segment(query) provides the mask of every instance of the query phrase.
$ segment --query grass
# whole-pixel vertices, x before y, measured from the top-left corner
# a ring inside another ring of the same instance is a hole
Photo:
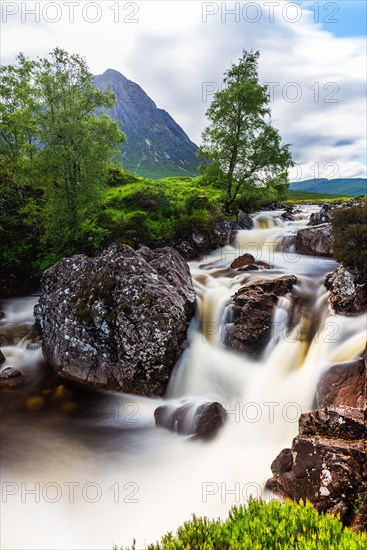
[[[341,201],[347,201],[356,197],[347,196],[332,194],[325,194],[312,192],[308,192],[300,190],[288,190],[287,195],[287,202],[302,201],[308,202],[309,201],[315,201],[332,202],[336,200]]]
[[[250,499],[247,506],[232,507],[226,520],[210,520],[206,518],[197,518],[194,514],[191,521],[178,528],[176,535],[169,533],[162,537],[161,541],[154,544],[149,545],[147,550],[333,550],[365,550],[367,546],[367,533],[355,533],[351,529],[344,527],[339,519],[327,514],[319,514],[311,503],[274,500],[268,503],[261,500]],[[137,547],[134,540],[132,550]],[[118,546],[114,546],[114,550],[118,550]]]

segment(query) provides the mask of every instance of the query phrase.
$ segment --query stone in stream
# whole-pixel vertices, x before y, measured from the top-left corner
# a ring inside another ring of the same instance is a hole
[[[0,351],[0,363],[6,362],[5,361],[6,359],[1,350]]]
[[[301,254],[309,255],[324,256],[329,257],[333,255],[333,238],[332,227],[330,223],[325,223],[319,225],[303,228],[298,231],[296,237],[296,251]]]
[[[237,217],[237,222],[239,226],[240,229],[252,229],[254,224],[253,225],[253,220],[250,215],[246,213],[239,209]]]
[[[320,512],[339,513],[344,524],[359,530],[367,530],[367,345],[363,358],[352,363],[336,365],[328,370],[322,377],[317,389],[317,409],[301,415],[299,422],[299,435],[293,440],[292,449],[284,449],[273,462],[271,467],[274,477],[267,481],[267,487],[279,495],[296,500],[308,498]]]
[[[199,405],[200,406],[190,403],[186,403],[178,407],[174,407],[170,405],[163,405],[157,408],[154,413],[155,421],[156,425],[177,433],[184,435],[190,435],[200,439],[210,439],[216,436],[227,420],[227,414],[223,406],[217,402],[210,402]]]
[[[331,221],[331,217],[329,213],[331,206],[327,204],[326,204],[324,205],[323,205],[319,212],[315,212],[311,214],[310,219],[307,225],[310,226],[315,226],[330,222]]]
[[[274,267],[267,263],[259,260],[257,262],[252,254],[246,253],[237,257],[230,265],[230,269],[237,269],[240,271],[249,271],[263,269],[271,269]]]
[[[185,346],[188,324],[194,312],[196,299],[189,268],[178,252],[170,248],[151,250],[145,247],[135,251],[127,246],[114,245],[94,259],[81,255],[63,259],[45,272],[42,278],[39,304],[35,308],[35,317],[43,335],[42,347],[44,356],[58,373],[65,377],[91,386],[148,396],[161,396],[165,392],[172,369]]]
[[[18,370],[11,367],[7,367],[2,371],[0,373],[0,387],[4,387],[7,388],[17,386],[23,383],[25,379],[24,375]]]
[[[292,449],[283,450],[274,461],[271,466],[274,477],[267,481],[267,488],[286,498],[291,498],[297,501],[309,499],[320,512],[339,513],[344,524],[367,526],[366,506],[367,482],[367,450],[366,443],[367,433],[366,412],[360,409],[345,407],[333,409],[325,408],[312,411],[301,415],[299,422],[299,435],[293,440]],[[356,506],[358,502],[364,504],[364,510],[359,510]]]
[[[232,320],[233,324],[225,330],[225,342],[227,346],[237,350],[245,352],[255,357],[260,357],[271,337],[271,330],[273,317],[279,296],[283,296],[290,292],[297,281],[296,276],[286,276],[273,280],[261,280],[253,281],[240,288],[233,296],[231,302]]]
[[[367,310],[367,284],[359,284],[355,281],[355,277],[349,270],[342,266],[326,277],[324,284],[329,292],[329,301],[335,313],[347,315],[353,315],[361,313]]]

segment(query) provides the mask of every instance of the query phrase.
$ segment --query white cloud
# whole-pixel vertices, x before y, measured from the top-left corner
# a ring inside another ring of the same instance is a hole
[[[57,2],[63,12],[59,22],[49,24],[40,13],[40,22],[35,24],[34,16],[25,16],[26,22],[21,24],[20,1],[18,14],[8,17],[8,22],[2,24],[1,59],[3,63],[11,62],[18,51],[23,51],[31,56],[43,55],[57,46],[80,53],[85,56],[93,72],[100,73],[109,68],[114,68],[141,85],[159,107],[167,109],[194,141],[199,142],[201,131],[206,126],[205,112],[209,104],[202,101],[203,83],[210,82],[220,84],[225,70],[241,55],[242,49],[260,49],[261,54],[259,74],[262,82],[279,82],[271,105],[274,125],[279,128],[284,141],[293,143],[294,159],[302,164],[302,179],[313,177],[315,172],[309,167],[319,162],[321,176],[328,176],[330,169],[322,170],[325,164],[330,163],[338,165],[336,177],[365,176],[363,157],[365,149],[365,55],[363,38],[337,38],[312,21],[313,13],[304,9],[286,8],[291,3],[280,0],[274,3],[273,22],[271,22],[269,3],[258,3],[257,12],[253,3],[241,3],[237,17],[221,11],[222,4],[228,9],[236,7],[236,2],[223,3],[191,1],[168,2],[151,0],[133,3],[104,0],[98,3],[100,19],[95,23],[87,21],[98,15],[98,9],[91,7],[85,12],[86,1],[80,0],[75,5],[74,22],[70,22],[70,9],[64,1]],[[303,93],[299,101],[293,103],[289,100],[299,91]],[[207,23],[202,22],[205,10],[218,12],[207,16]],[[35,2],[26,2],[27,8],[34,7]],[[51,19],[57,11],[47,13]],[[250,23],[259,14],[259,21]],[[281,90],[289,94],[288,100]],[[15,3],[3,1],[2,5]],[[288,86],[292,82],[298,86]]]

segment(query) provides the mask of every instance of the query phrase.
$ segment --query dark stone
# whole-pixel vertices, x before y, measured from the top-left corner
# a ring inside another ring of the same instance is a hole
[[[297,282],[296,276],[285,276],[278,279],[272,280],[260,280],[252,282],[239,289],[232,298],[231,304],[232,318],[233,324],[225,331],[225,341],[226,345],[234,349],[245,352],[255,357],[259,357],[270,340],[271,336],[271,329],[273,316],[279,296],[283,296],[292,290],[293,285]]]
[[[356,509],[356,502],[366,502],[367,486],[367,431],[366,410],[348,407],[318,409],[301,415],[299,423],[299,435],[293,440],[292,449],[282,451],[271,465],[274,477],[267,481],[267,487],[279,495],[291,498],[297,501],[301,499],[309,499],[320,512],[339,513],[343,522],[359,529],[367,529],[367,516]]]
[[[342,406],[344,407],[329,408],[327,407],[314,410],[308,413],[302,414],[299,420],[299,435],[305,435],[314,436],[318,435],[335,438],[339,438],[349,440],[367,438],[367,427],[365,421],[365,414],[362,409]]]
[[[2,371],[0,373],[0,387],[5,387],[5,388],[17,386],[24,382],[25,378],[23,374],[18,370],[11,367],[7,367]]]
[[[173,368],[186,343],[186,335],[189,322],[194,312],[196,300],[189,268],[178,252],[168,247],[152,251],[144,247],[136,251],[127,246],[113,245],[99,256],[91,259],[81,255],[63,259],[45,272],[42,278],[40,300],[34,311],[37,323],[43,334],[43,353],[46,359],[59,374],[65,377],[91,386],[148,396],[163,395]]]
[[[214,437],[223,426],[227,419],[227,413],[221,404],[217,402],[205,403],[198,406],[191,403],[186,403],[176,408],[170,405],[162,405],[155,410],[154,414],[156,425],[180,434],[193,436],[200,439],[210,439]]]
[[[330,209],[330,205],[323,205],[319,212],[313,213],[311,214],[308,226],[316,226],[321,224],[328,223],[331,221],[331,217],[329,213]]]
[[[1,350],[0,351],[0,363],[4,362],[6,359]]]
[[[298,231],[296,237],[296,251],[301,254],[331,257],[333,253],[333,236],[331,224],[327,223],[311,227],[307,227]]]
[[[42,343],[40,342],[31,342],[26,345],[26,349],[34,351],[40,349],[42,347]]]
[[[236,231],[241,228],[234,222],[230,220],[225,220],[216,222],[213,230],[200,231],[196,230],[189,234],[184,234],[181,238],[177,238],[172,241],[172,246],[188,261],[201,258],[207,254],[220,247],[222,247],[230,243],[234,231]]]
[[[248,229],[248,230],[253,228],[253,220],[250,215],[246,213],[239,209],[237,217],[237,222],[241,230],[242,229]]]

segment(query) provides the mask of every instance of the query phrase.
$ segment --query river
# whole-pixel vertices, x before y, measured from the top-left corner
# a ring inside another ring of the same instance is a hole
[[[24,384],[9,391],[2,391],[1,420],[2,501],[1,506],[1,547],[5,549],[50,550],[111,550],[114,544],[128,546],[137,538],[137,549],[143,548],[190,518],[192,514],[225,517],[231,506],[245,501],[250,495],[275,498],[264,490],[264,484],[271,475],[270,464],[283,447],[289,447],[298,430],[298,416],[311,408],[320,374],[331,365],[352,360],[363,352],[366,338],[366,314],[348,318],[331,313],[323,280],[338,265],[332,259],[296,255],[290,237],[307,224],[310,213],[319,207],[302,207],[295,221],[282,221],[281,211],[262,212],[254,216],[254,229],[238,232],[235,243],[216,251],[201,261],[190,263],[198,300],[198,308],[189,330],[189,345],[174,368],[165,399],[151,399],[100,391],[92,391],[61,380],[43,360],[41,350],[26,335],[31,327],[36,295],[1,302],[5,317],[0,324],[5,361],[0,369],[13,365],[27,377]],[[231,295],[246,282],[258,278],[274,279],[286,274],[294,274],[298,278],[291,297],[280,298],[277,306],[271,340],[259,362],[229,350],[222,344],[225,327],[230,320],[230,311],[227,306]],[[228,422],[213,441],[202,442],[155,427],[153,412],[162,403],[180,403],[184,400],[201,402],[215,400],[223,404],[228,412]],[[257,259],[277,266],[270,270],[239,272],[228,268],[234,258],[245,252],[251,252]],[[296,295],[300,305],[298,323],[290,332],[286,327]]]

